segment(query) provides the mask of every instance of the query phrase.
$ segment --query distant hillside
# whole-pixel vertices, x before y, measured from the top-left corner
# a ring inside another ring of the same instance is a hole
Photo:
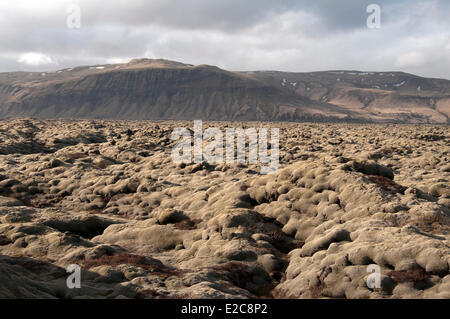
[[[270,85],[282,88],[287,92],[292,92],[315,101],[326,102],[356,112],[368,120],[381,121],[392,121],[416,123],[450,123],[450,81],[441,79],[431,79],[398,72],[370,72],[348,71],[337,71],[302,73],[294,73],[267,71],[245,73]]]
[[[365,73],[354,71],[342,71],[307,73],[292,73],[265,71],[255,72],[231,72],[205,65],[195,66],[167,60],[135,59],[128,64],[86,66],[52,72],[39,73],[17,72],[0,74],[0,117],[88,118],[129,119],[174,119],[292,121],[364,121],[431,123],[450,123],[450,81],[423,78],[403,73]]]

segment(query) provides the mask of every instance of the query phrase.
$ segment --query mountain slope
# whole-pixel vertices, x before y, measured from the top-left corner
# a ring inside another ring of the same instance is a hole
[[[15,116],[93,118],[146,119],[193,119],[216,120],[292,120],[335,119],[351,116],[353,112],[324,103],[318,102],[278,88],[242,74],[228,72],[212,66],[193,66],[169,61],[140,59],[132,61],[128,64],[77,68],[59,71],[55,73],[29,74],[4,74],[0,79],[0,98],[2,102],[0,116],[6,117]]]
[[[246,73],[268,84],[279,87],[285,90],[313,100],[330,103],[358,113],[365,118],[376,121],[392,121],[416,123],[450,123],[450,81],[441,79],[430,79],[399,72],[370,72],[348,71],[337,71],[302,73],[296,73],[265,71]]]
[[[306,73],[293,73],[264,71],[256,72],[231,72],[205,65],[195,66],[172,61],[151,59],[134,59],[129,63],[113,65],[88,66],[43,73],[30,73],[24,72],[0,73],[0,117],[90,118],[129,119],[223,120],[302,121],[357,121],[431,123],[449,123],[450,111],[450,81],[423,78],[401,73],[365,73],[353,71],[341,71]]]

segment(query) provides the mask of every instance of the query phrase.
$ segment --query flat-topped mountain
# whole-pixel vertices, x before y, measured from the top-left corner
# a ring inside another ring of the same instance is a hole
[[[269,71],[245,72],[230,72],[214,66],[202,65],[198,66],[160,59],[133,59],[129,63],[74,67],[53,72],[22,72],[0,73],[0,117],[84,118],[133,119],[215,120],[316,121],[391,122],[426,123],[450,123],[450,81],[424,78],[404,73],[343,71],[304,73],[293,73]]]

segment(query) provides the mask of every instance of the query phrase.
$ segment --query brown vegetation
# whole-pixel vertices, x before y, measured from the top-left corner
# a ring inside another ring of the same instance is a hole
[[[161,262],[150,257],[143,256],[127,253],[119,253],[111,256],[109,255],[104,255],[98,258],[92,259],[87,260],[83,262],[83,268],[88,269],[95,267],[107,265],[112,267],[120,265],[131,265],[142,268],[149,272],[153,274],[158,274],[162,276],[176,276],[181,274],[181,272],[175,268],[169,267],[161,263]]]
[[[388,178],[383,176],[373,175],[368,175],[367,178],[385,190],[395,193],[399,193],[403,194],[407,188],[400,185]]]
[[[412,282],[415,284],[418,282],[423,281],[431,277],[431,275],[427,273],[422,269],[413,269],[415,270],[401,271],[392,271],[387,274],[390,277],[397,283]]]

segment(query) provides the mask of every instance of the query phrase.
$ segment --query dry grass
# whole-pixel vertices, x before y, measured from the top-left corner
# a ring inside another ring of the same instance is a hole
[[[192,220],[185,220],[178,222],[174,224],[174,227],[179,230],[192,230],[197,229],[197,225],[203,221],[200,219],[194,219]]]
[[[377,175],[367,175],[367,178],[379,186],[383,189],[394,193],[399,193],[404,194],[406,187],[404,187],[396,183],[390,179],[386,177]]]
[[[445,226],[450,226],[450,217],[446,215],[442,214],[434,214],[436,215],[426,216],[419,217],[411,221],[420,225],[425,225],[430,226],[434,224],[437,224]]]
[[[326,287],[322,284],[319,284],[312,286],[309,288],[309,293],[310,291],[311,298],[317,299],[318,298],[322,298],[323,296],[323,292],[325,288]]]
[[[108,255],[104,255],[98,258],[88,260],[83,262],[83,268],[88,269],[99,266],[103,266],[106,265],[110,266],[127,265],[131,265],[136,266],[142,268],[151,273],[163,276],[176,276],[182,274],[179,270],[167,266],[163,264],[159,261],[152,258],[133,254],[125,253],[121,253],[114,255],[110,256]]]
[[[413,269],[415,270],[401,271],[392,271],[387,274],[390,277],[397,283],[412,282],[415,284],[419,282],[423,281],[431,277],[431,275],[427,273],[422,269]]]
[[[420,229],[424,231],[432,232],[441,230],[446,232],[450,231],[450,217],[444,214],[434,214],[432,215],[428,215],[415,218],[411,220],[411,223]]]
[[[76,153],[70,153],[66,154],[67,157],[71,159],[80,159],[88,157],[88,155],[84,153],[78,153],[74,152]]]

